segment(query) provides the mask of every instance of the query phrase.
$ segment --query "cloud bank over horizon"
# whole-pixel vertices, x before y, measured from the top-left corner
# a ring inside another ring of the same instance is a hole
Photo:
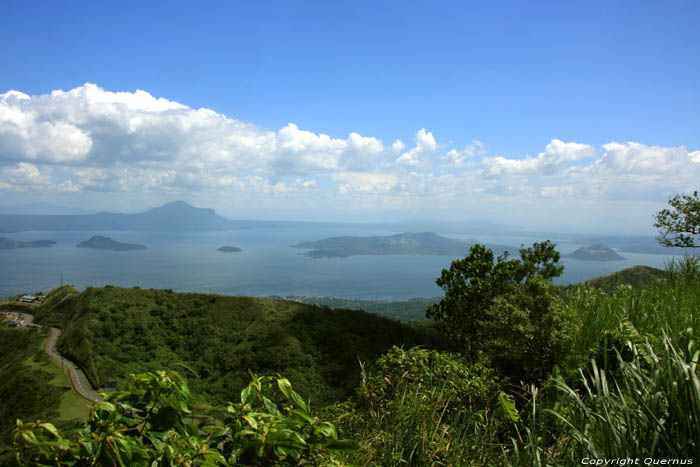
[[[0,193],[35,200],[61,199],[78,202],[89,192],[96,203],[128,198],[130,203],[152,204],[161,200],[187,198],[230,207],[334,210],[357,209],[417,212],[440,208],[469,214],[470,209],[501,209],[573,212],[560,206],[580,206],[579,212],[592,212],[596,204],[627,209],[637,202],[641,213],[649,203],[663,203],[671,194],[696,189],[700,174],[700,150],[678,146],[650,146],[637,142],[608,142],[598,147],[582,142],[552,138],[536,156],[488,154],[488,142],[475,139],[464,148],[440,141],[431,129],[419,128],[412,143],[393,138],[387,141],[353,132],[341,139],[289,124],[273,131],[203,108],[197,109],[138,90],[134,92],[110,92],[88,82],[72,90],[32,96],[13,90],[0,95]]]

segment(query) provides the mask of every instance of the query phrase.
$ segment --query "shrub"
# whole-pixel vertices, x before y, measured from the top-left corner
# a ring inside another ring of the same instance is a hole
[[[562,363],[566,359],[576,328],[574,316],[563,306],[550,280],[561,274],[564,268],[558,263],[560,256],[551,242],[547,241],[520,250],[521,260],[509,259],[508,253],[495,258],[492,250],[478,244],[470,248],[469,254],[463,259],[453,261],[449,270],[443,270],[436,282],[445,292],[445,296],[438,304],[427,306],[427,316],[435,320],[437,327],[451,344],[467,358],[495,366],[504,375],[516,381],[536,382],[544,378],[554,365]]]
[[[338,440],[334,425],[311,416],[307,405],[284,378],[258,377],[252,374],[252,381],[241,393],[241,403],[228,406],[229,416],[224,425],[206,427],[206,432],[186,420],[191,417],[189,389],[184,379],[174,371],[157,372],[131,376],[124,391],[106,395],[105,401],[96,403],[83,427],[71,433],[62,434],[53,424],[38,422],[25,424],[18,420],[13,436],[13,462],[19,466],[48,465],[169,466],[174,465],[208,466],[225,465],[317,465],[321,461],[334,462],[330,453],[353,449],[354,443]],[[289,404],[281,411],[275,398],[274,381],[278,392]]]
[[[501,411],[489,409],[489,404],[500,404],[498,397],[503,401],[513,401],[499,391],[494,372],[478,364],[467,364],[458,356],[415,348],[407,350],[394,347],[369,368],[363,367],[361,384],[352,402],[337,404],[334,408],[343,435],[360,440],[361,450],[348,458],[349,462],[366,465],[459,465],[467,458],[479,458],[489,451],[488,444],[493,441],[504,426]]]

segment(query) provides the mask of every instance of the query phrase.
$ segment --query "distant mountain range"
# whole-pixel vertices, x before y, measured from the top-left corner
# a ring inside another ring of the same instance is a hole
[[[342,258],[355,255],[429,255],[462,256],[468,254],[469,247],[476,242],[472,241],[459,240],[444,237],[432,232],[424,232],[420,233],[402,233],[390,236],[377,236],[363,237],[345,236],[328,238],[323,240],[302,242],[291,247],[312,250],[302,254],[314,258]],[[511,247],[500,245],[486,245],[497,253],[514,249]]]
[[[5,214],[38,215],[72,215],[93,214],[97,211],[93,211],[57,205],[51,203],[41,202],[34,203],[29,203],[18,205],[0,205],[0,215]]]
[[[216,214],[213,209],[194,207],[183,201],[175,201],[142,213],[130,214],[101,212],[96,214],[68,214],[52,215],[30,214],[0,214],[0,231],[6,232],[29,231],[36,231],[91,230],[95,231],[106,230],[179,231],[229,230],[241,227],[241,223],[228,220]]]

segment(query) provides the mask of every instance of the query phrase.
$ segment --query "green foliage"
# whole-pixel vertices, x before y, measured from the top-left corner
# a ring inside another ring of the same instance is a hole
[[[659,230],[660,236],[656,239],[663,245],[669,247],[687,247],[694,248],[700,246],[697,242],[700,238],[700,198],[697,190],[691,194],[678,194],[672,197],[668,203],[672,209],[664,209],[655,214],[655,221],[654,226]]]
[[[47,384],[54,377],[45,371],[27,366],[25,361],[34,357],[43,358],[38,347],[43,337],[34,330],[26,329],[12,329],[0,324],[0,442],[7,437],[9,433],[14,427],[16,418],[33,419],[43,416],[56,416],[59,403],[64,389]]]
[[[294,296],[289,299],[303,303],[312,304],[323,306],[324,305],[332,308],[345,309],[362,310],[369,313],[373,313],[403,322],[420,322],[425,321],[425,314],[426,306],[440,302],[440,297],[426,298],[413,298],[403,301],[379,301],[369,300],[347,299],[335,297],[298,297]]]
[[[193,391],[203,402],[221,404],[236,397],[238,391],[248,380],[247,369],[259,373],[283,373],[291,380],[299,392],[321,406],[347,397],[358,384],[357,359],[374,360],[394,344],[431,344],[427,332],[357,310],[332,310],[286,301],[258,298],[179,293],[163,290],[122,289],[117,287],[89,288],[81,293],[73,293],[64,287],[52,293],[37,314],[37,322],[61,327],[63,331],[58,347],[59,351],[82,368],[95,387],[100,387],[105,379],[123,380],[131,373],[156,370],[175,362],[182,362],[193,369],[200,377],[189,382]],[[61,293],[62,299],[54,299],[54,293]]]
[[[553,245],[548,242],[521,251],[521,261],[498,256],[479,245],[445,272],[445,299],[430,310],[454,321],[436,320],[445,335],[458,336],[459,351],[472,346],[472,354],[450,354],[428,349],[391,347],[391,343],[428,339],[426,326],[411,328],[357,311],[335,310],[271,300],[115,288],[90,289],[81,294],[62,288],[63,296],[40,310],[42,322],[60,322],[69,337],[62,343],[65,349],[87,349],[100,378],[130,370],[183,360],[200,375],[188,386],[177,373],[158,371],[126,379],[126,392],[108,395],[79,429],[64,433],[43,422],[17,425],[12,452],[20,465],[310,465],[507,465],[534,466],[580,464],[582,458],[698,458],[700,454],[700,354],[694,329],[700,329],[700,285],[696,258],[670,263],[664,279],[630,285],[621,281],[599,288],[586,285],[559,290],[549,280],[561,271]],[[208,408],[206,418],[191,399],[207,391],[209,401],[241,400]],[[341,399],[353,387],[351,399],[325,407],[319,416],[311,412],[308,397],[325,402]],[[244,368],[253,369],[252,379],[240,376]],[[256,375],[284,372],[289,378]],[[449,330],[458,323],[466,325],[464,329]],[[369,362],[358,370],[357,359]],[[538,384],[514,385],[522,380]]]
[[[563,297],[563,303],[569,314],[577,316],[581,326],[575,334],[572,346],[576,351],[571,357],[576,358],[572,368],[586,365],[591,359],[595,359],[598,365],[606,369],[618,363],[614,352],[619,352],[626,360],[631,357],[626,344],[631,336],[624,333],[621,323],[627,321],[643,338],[647,339],[660,350],[662,329],[673,338],[680,336],[689,328],[700,329],[700,283],[685,280],[683,274],[668,269],[669,280],[655,282],[645,286],[636,287],[620,284],[611,289],[597,289],[584,285],[568,290]]]
[[[67,284],[58,287],[52,290],[45,300],[43,304],[44,307],[49,308],[57,311],[62,310],[64,314],[67,310],[59,305],[65,301],[70,299],[70,297],[79,295],[79,291],[72,286]]]
[[[466,459],[483,457],[487,445],[501,429],[507,416],[491,406],[501,407],[498,401],[498,382],[492,371],[478,364],[468,364],[459,356],[417,348],[406,350],[395,347],[373,364],[363,368],[362,381],[353,400],[325,410],[339,418],[339,428],[343,435],[358,440],[362,449],[346,458],[348,462],[363,465],[461,465]]]
[[[559,254],[548,240],[520,250],[522,260],[508,259],[507,253],[498,257],[494,263],[494,253],[480,244],[474,245],[465,259],[453,261],[449,270],[443,270],[441,276],[436,282],[446,293],[441,303],[427,307],[427,316],[435,320],[455,348],[474,360],[484,359],[507,375],[517,380],[536,381],[543,378],[555,364],[563,362],[566,357],[574,327],[574,321],[560,301],[551,284],[551,279],[561,274],[564,268],[558,264]]]
[[[565,307],[557,290],[544,277],[534,276],[522,286],[496,299],[481,317],[480,347],[493,367],[517,382],[522,381],[534,382],[546,379],[555,365],[568,366],[572,345],[578,326],[578,317]]]
[[[640,287],[650,285],[658,282],[666,278],[666,274],[664,270],[659,269],[647,266],[634,266],[611,274],[599,276],[586,281],[585,284],[596,288],[604,289],[606,291],[611,291],[620,285],[630,285],[636,287]],[[574,288],[580,285],[573,285],[568,288]]]
[[[407,350],[394,346],[366,370],[363,365],[362,380],[355,398],[361,406],[372,412],[392,410],[391,404],[401,397],[404,390],[419,391],[425,388],[440,387],[442,394],[446,399],[450,399],[454,406],[475,411],[491,398],[497,385],[494,372],[480,364],[468,364],[459,356],[415,347]]]
[[[666,278],[670,283],[683,286],[683,285],[690,286],[700,284],[700,256],[685,255],[685,256],[679,259],[672,258],[666,265]]]
[[[312,416],[307,405],[284,378],[253,377],[251,382],[241,393],[241,403],[228,406],[230,415],[223,425],[207,427],[206,432],[186,422],[191,412],[189,406],[190,392],[185,380],[172,370],[131,376],[127,390],[107,396],[105,401],[95,404],[85,425],[72,433],[62,433],[51,424],[39,422],[25,424],[18,420],[11,449],[14,463],[20,466],[43,465],[59,465],[170,466],[179,465],[202,466],[231,465],[316,465],[333,463],[332,453],[354,450],[354,443],[338,439],[334,425]],[[289,405],[280,411],[276,395],[288,401]],[[271,387],[276,382],[276,393]]]
[[[312,416],[308,405],[298,393],[293,390],[290,381],[281,377],[274,378],[267,376],[259,377],[253,374],[252,379],[248,386],[241,391],[240,403],[229,405],[227,410],[229,414],[225,421],[226,438],[223,447],[224,454],[231,465],[273,465],[277,466],[318,465],[330,460],[330,453],[353,451],[356,447],[354,442],[339,439],[333,424]],[[275,396],[280,400],[286,400],[290,405],[281,409],[275,401]]]
[[[564,266],[559,264],[560,254],[556,249],[556,245],[548,240],[540,243],[534,243],[533,247],[523,248],[519,250],[522,262],[521,271],[522,277],[518,280],[522,281],[537,276],[549,280],[559,276],[563,273]]]
[[[680,458],[698,458],[700,454],[700,375],[698,368],[700,354],[690,336],[693,332],[689,329],[684,339],[676,346],[668,337],[664,337],[662,351],[657,355],[650,344],[638,346],[630,344],[634,358],[627,362],[618,354],[619,370],[612,374],[608,374],[593,362],[590,375],[580,372],[582,391],[576,391],[559,378],[555,385],[562,396],[562,403],[552,411],[566,426],[566,434],[577,442],[570,444],[570,457],[574,459],[586,456],[597,458],[633,457]]]

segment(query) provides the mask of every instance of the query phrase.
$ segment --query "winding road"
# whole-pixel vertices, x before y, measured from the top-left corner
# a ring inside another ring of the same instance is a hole
[[[47,355],[68,370],[70,375],[73,386],[77,393],[82,397],[91,402],[98,402],[104,400],[91,386],[83,371],[72,362],[64,358],[55,351],[55,345],[61,333],[60,329],[51,327],[49,330],[49,335],[45,345],[45,351]]]
[[[84,373],[79,367],[56,352],[55,345],[61,333],[61,329],[50,327],[49,330],[49,335],[45,343],[44,349],[47,355],[63,367],[67,369],[70,375],[73,387],[78,394],[85,399],[91,402],[99,402],[104,399],[93,389]],[[30,327],[40,329],[45,328],[33,323],[33,315],[25,312],[9,312],[5,314],[17,320],[22,319],[24,323],[22,327]]]

